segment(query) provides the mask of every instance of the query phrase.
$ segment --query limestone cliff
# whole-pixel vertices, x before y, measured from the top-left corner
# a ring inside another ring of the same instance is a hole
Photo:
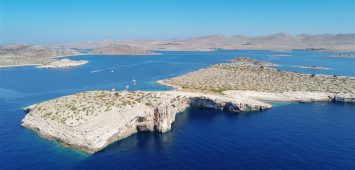
[[[270,108],[271,105],[254,100],[242,100],[220,95],[210,95],[198,93],[170,91],[168,92],[151,92],[105,91],[90,91],[62,97],[33,105],[23,109],[28,113],[22,121],[21,125],[34,131],[43,137],[51,140],[55,140],[65,145],[87,153],[94,153],[104,148],[108,145],[116,141],[141,131],[153,131],[164,132],[169,131],[177,113],[184,111],[187,107],[196,107],[209,108],[239,112],[242,111],[256,111]]]

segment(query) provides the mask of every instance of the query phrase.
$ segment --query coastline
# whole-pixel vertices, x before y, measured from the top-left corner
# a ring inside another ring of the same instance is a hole
[[[39,66],[42,64],[21,64],[17,65],[12,65],[0,66],[0,70],[2,68],[9,68],[18,67],[33,66]]]
[[[55,140],[65,146],[90,154],[97,152],[114,142],[143,131],[164,133],[170,130],[176,115],[190,107],[205,108],[238,112],[262,111],[273,107],[266,101],[287,101],[310,102],[316,101],[339,102],[355,102],[354,86],[355,78],[336,76],[304,74],[278,70],[272,68],[255,65],[242,65],[234,63],[224,63],[214,65],[176,77],[155,82],[175,89],[174,90],[161,92],[125,91],[87,91],[57,98],[29,106],[23,109],[27,114],[21,122],[22,127],[31,129],[46,139]]]
[[[162,92],[151,92],[135,91],[131,92],[125,91],[89,91],[61,97],[29,106],[23,109],[27,114],[20,124],[26,128],[31,129],[43,137],[50,140],[55,140],[64,145],[86,153],[94,153],[104,148],[110,144],[138,132],[147,131],[155,131],[163,133],[169,131],[175,119],[176,114],[180,113],[189,107],[206,108],[221,110],[226,110],[236,112],[258,111],[271,108],[270,104],[254,100],[242,100],[220,95],[215,95],[191,92],[170,91]],[[93,100],[94,105],[90,104]],[[75,99],[76,103],[72,103]],[[66,107],[69,103],[70,107]]]

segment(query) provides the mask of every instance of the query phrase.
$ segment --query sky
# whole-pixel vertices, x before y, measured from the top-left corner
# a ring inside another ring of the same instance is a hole
[[[304,33],[313,34],[332,33],[355,33],[355,0],[0,0],[0,44],[25,43],[36,43],[40,44],[49,43],[79,42],[81,41],[109,39],[113,40],[124,39],[159,39],[182,38],[207,35],[241,35],[256,36],[282,32],[293,34],[299,34]]]

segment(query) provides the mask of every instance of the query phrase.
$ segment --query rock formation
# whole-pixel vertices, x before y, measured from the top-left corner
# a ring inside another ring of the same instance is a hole
[[[135,92],[121,91],[88,91],[62,97],[33,105],[23,109],[28,113],[22,121],[21,125],[34,131],[40,135],[50,140],[55,140],[65,145],[87,153],[94,153],[104,148],[108,145],[116,141],[141,131],[150,131],[165,132],[171,129],[171,125],[175,120],[176,114],[183,111],[189,107],[197,107],[233,111],[237,112],[246,111],[256,111],[270,108],[271,105],[252,99],[242,100],[220,95],[210,95],[198,93],[172,91],[166,92],[143,92],[139,91]]]
[[[58,60],[53,62],[46,65],[42,65],[37,67],[38,68],[58,68],[73,67],[83,65],[87,63],[89,61],[83,60],[78,60],[78,61],[67,59],[60,59],[62,60]]]

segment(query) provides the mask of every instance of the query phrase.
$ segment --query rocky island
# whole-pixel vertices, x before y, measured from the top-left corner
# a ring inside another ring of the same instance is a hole
[[[34,65],[46,65],[54,62],[58,60],[56,58],[67,56],[79,55],[80,53],[74,50],[67,48],[59,49],[51,48],[43,46],[35,45],[10,45],[6,46],[0,46],[0,67],[11,67],[15,66]]]
[[[254,65],[242,65],[234,63],[224,63],[222,64],[216,64],[206,68],[180,76],[164,80],[160,82],[166,85],[171,85],[182,91],[196,91],[200,92],[226,94],[233,97],[248,97],[260,100],[293,101],[332,101],[355,102],[355,78],[351,77],[325,75],[307,74],[296,73],[296,72],[283,71],[272,68]]]
[[[123,91],[88,91],[62,97],[33,105],[24,109],[28,113],[22,121],[21,125],[36,132],[41,136],[50,140],[55,140],[66,146],[68,146],[87,153],[94,153],[104,148],[110,144],[138,132],[145,131],[150,131],[165,132],[171,129],[171,125],[175,120],[175,115],[189,107],[198,107],[232,111],[238,112],[245,111],[257,111],[271,108],[270,104],[251,99],[244,99],[218,95],[197,93],[172,91],[164,92],[147,92],[137,91],[133,92]]]

